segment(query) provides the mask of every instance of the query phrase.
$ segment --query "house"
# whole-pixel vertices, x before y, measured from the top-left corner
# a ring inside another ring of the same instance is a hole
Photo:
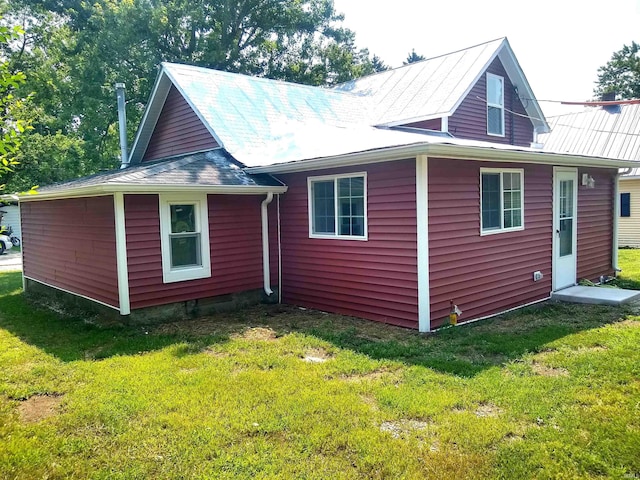
[[[624,103],[620,105],[607,105],[595,108],[591,107],[582,111],[550,118],[551,131],[539,137],[539,141],[544,143],[544,148],[552,151],[640,161],[640,100],[633,103]],[[618,246],[640,248],[640,167],[621,170],[617,205],[618,227]]]
[[[617,248],[614,236],[613,196],[617,171],[631,162],[595,156],[561,154],[530,148],[536,135],[548,131],[548,125],[506,38],[366,77],[331,89],[306,86],[175,64],[163,63],[131,149],[127,168],[41,189],[40,194],[22,199],[24,274],[26,291],[61,291],[100,305],[133,322],[175,318],[206,312],[218,305],[255,300],[261,295],[292,304],[428,331],[445,324],[453,301],[463,312],[461,321],[475,320],[550,298],[552,292],[574,284],[579,279],[614,274]],[[585,174],[594,181],[585,187],[579,181]],[[65,249],[55,248],[63,238]]]
[[[13,195],[0,195],[0,212],[4,212],[0,221],[0,225],[7,227],[11,227],[14,236],[21,238],[20,214],[17,197]]]

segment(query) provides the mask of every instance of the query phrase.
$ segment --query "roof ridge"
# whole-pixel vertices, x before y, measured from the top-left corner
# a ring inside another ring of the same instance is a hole
[[[365,79],[399,70],[406,68],[411,67],[444,57],[458,53],[471,50],[475,48],[495,42],[507,40],[506,36],[479,43],[475,45],[444,53],[427,58],[418,61],[405,64],[392,68],[354,79],[329,87],[332,89],[340,90],[341,85],[342,86]],[[341,90],[347,92],[349,90]]]

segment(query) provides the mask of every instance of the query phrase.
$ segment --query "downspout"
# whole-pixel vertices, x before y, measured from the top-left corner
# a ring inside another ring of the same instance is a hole
[[[127,141],[126,114],[125,91],[125,83],[116,83],[115,87],[117,99],[118,116],[119,126],[119,131],[121,154],[121,169],[128,167],[129,163]]]
[[[277,213],[278,235],[278,303],[282,303],[282,254],[281,231],[280,204],[280,194],[277,197]]]
[[[273,201],[273,192],[269,192],[261,205],[262,234],[263,250],[263,277],[264,291],[268,297],[273,294],[270,283],[270,264],[269,241],[268,214],[268,205]]]
[[[620,209],[619,186],[619,180],[620,176],[630,173],[632,169],[629,168],[621,172],[619,170],[615,177],[614,183],[613,228],[612,251],[612,267],[615,275],[621,270],[618,265],[618,239],[619,225]]]

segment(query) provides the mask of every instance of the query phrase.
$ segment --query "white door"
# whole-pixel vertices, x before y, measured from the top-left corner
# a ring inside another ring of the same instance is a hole
[[[554,168],[553,221],[553,287],[554,291],[576,284],[577,274],[577,196],[578,180],[577,169],[561,168]]]

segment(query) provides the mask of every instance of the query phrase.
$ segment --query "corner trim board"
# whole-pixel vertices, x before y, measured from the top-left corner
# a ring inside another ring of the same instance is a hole
[[[417,228],[417,258],[418,280],[418,321],[419,331],[425,333],[431,331],[430,317],[430,291],[429,268],[429,245],[428,222],[428,156],[419,154],[416,158],[416,206]]]
[[[130,304],[130,295],[128,273],[127,254],[124,195],[121,191],[114,194],[114,208],[115,226],[116,248],[117,275],[118,279],[119,309],[121,315],[128,315],[131,313]]]

